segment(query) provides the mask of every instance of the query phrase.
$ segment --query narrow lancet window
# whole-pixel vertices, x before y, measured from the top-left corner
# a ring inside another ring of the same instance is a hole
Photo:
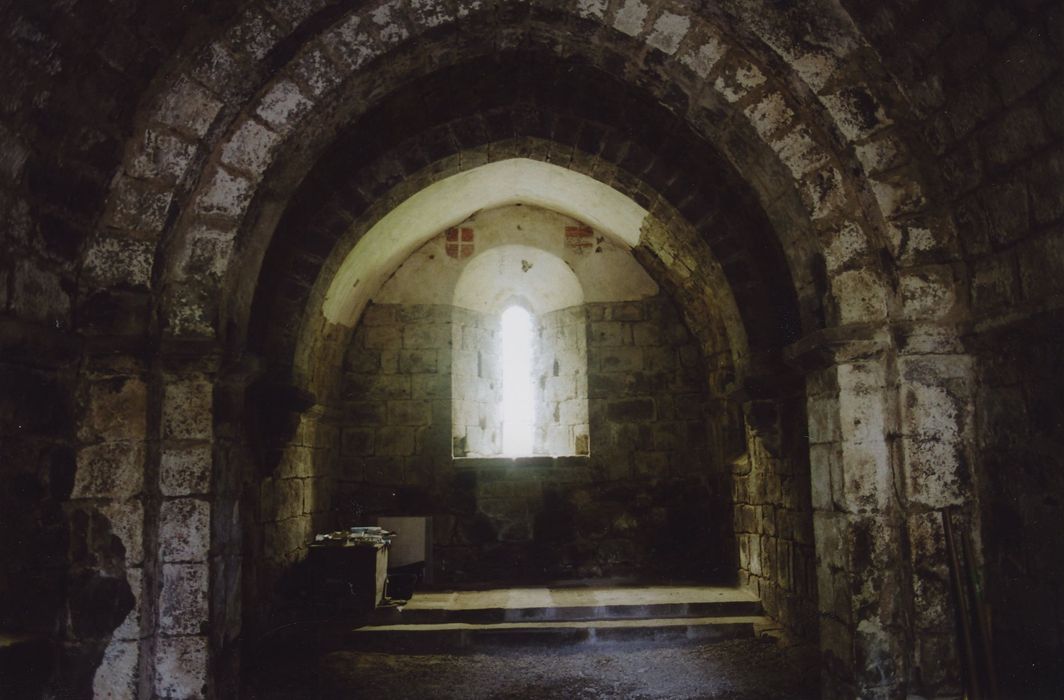
[[[511,306],[503,313],[501,321],[503,380],[503,453],[508,456],[523,456],[532,454],[534,424],[535,416],[532,372],[534,339],[532,318],[529,312],[520,306]]]

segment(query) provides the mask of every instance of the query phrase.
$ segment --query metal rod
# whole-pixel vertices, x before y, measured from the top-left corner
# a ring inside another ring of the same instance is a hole
[[[962,539],[962,545],[965,559],[967,563],[972,592],[976,626],[979,639],[990,697],[998,698],[996,675],[993,659],[991,639],[989,613],[988,608],[984,601],[983,591],[978,578],[974,563],[973,552],[974,548],[971,542],[971,530],[966,530]]]
[[[964,652],[970,697],[974,700],[980,700],[982,696],[976,666],[974,648],[971,633],[971,629],[964,583],[960,568],[950,517],[950,508],[942,510],[942,516],[945,539],[951,566],[951,573],[956,593],[956,601],[961,628],[962,643]]]

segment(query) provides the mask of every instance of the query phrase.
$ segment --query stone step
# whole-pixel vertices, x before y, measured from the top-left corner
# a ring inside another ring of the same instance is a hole
[[[380,608],[371,613],[366,625],[346,633],[346,644],[360,648],[394,651],[429,651],[481,647],[619,642],[701,642],[750,637],[774,625],[763,615],[760,601],[751,592],[735,588],[704,586],[584,586],[419,592],[402,607]]]
[[[445,608],[379,608],[371,614],[369,621],[371,625],[428,624],[463,623],[476,624],[527,622],[620,620],[757,616],[763,612],[758,600],[732,600],[682,603],[665,603],[641,605],[611,605],[544,607],[451,609]]]
[[[701,586],[587,587],[563,588],[517,588],[474,591],[449,591],[418,593],[405,606],[376,609],[368,621],[375,625],[460,623],[481,624],[517,622],[570,621],[756,616],[762,613],[760,601],[751,592],[736,588]]]
[[[531,622],[409,624],[369,625],[352,630],[347,636],[345,646],[366,650],[401,652],[421,652],[490,647],[632,642],[651,643],[710,642],[752,637],[775,626],[770,617],[755,616],[738,616]]]

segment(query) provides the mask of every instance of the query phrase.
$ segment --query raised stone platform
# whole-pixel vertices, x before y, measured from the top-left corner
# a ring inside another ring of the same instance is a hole
[[[763,615],[760,601],[750,592],[732,588],[689,586],[529,588],[437,592],[418,594],[405,606],[375,611],[367,624],[350,632],[347,642],[359,648],[374,649],[430,650],[534,644],[546,645],[619,642],[700,642],[752,637],[777,625]]]

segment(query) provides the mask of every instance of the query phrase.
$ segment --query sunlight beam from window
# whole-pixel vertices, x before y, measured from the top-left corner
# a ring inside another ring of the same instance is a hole
[[[532,319],[530,313],[519,306],[511,306],[502,314],[503,416],[503,453],[508,456],[527,456],[532,454],[534,415],[532,369],[533,336]]]

